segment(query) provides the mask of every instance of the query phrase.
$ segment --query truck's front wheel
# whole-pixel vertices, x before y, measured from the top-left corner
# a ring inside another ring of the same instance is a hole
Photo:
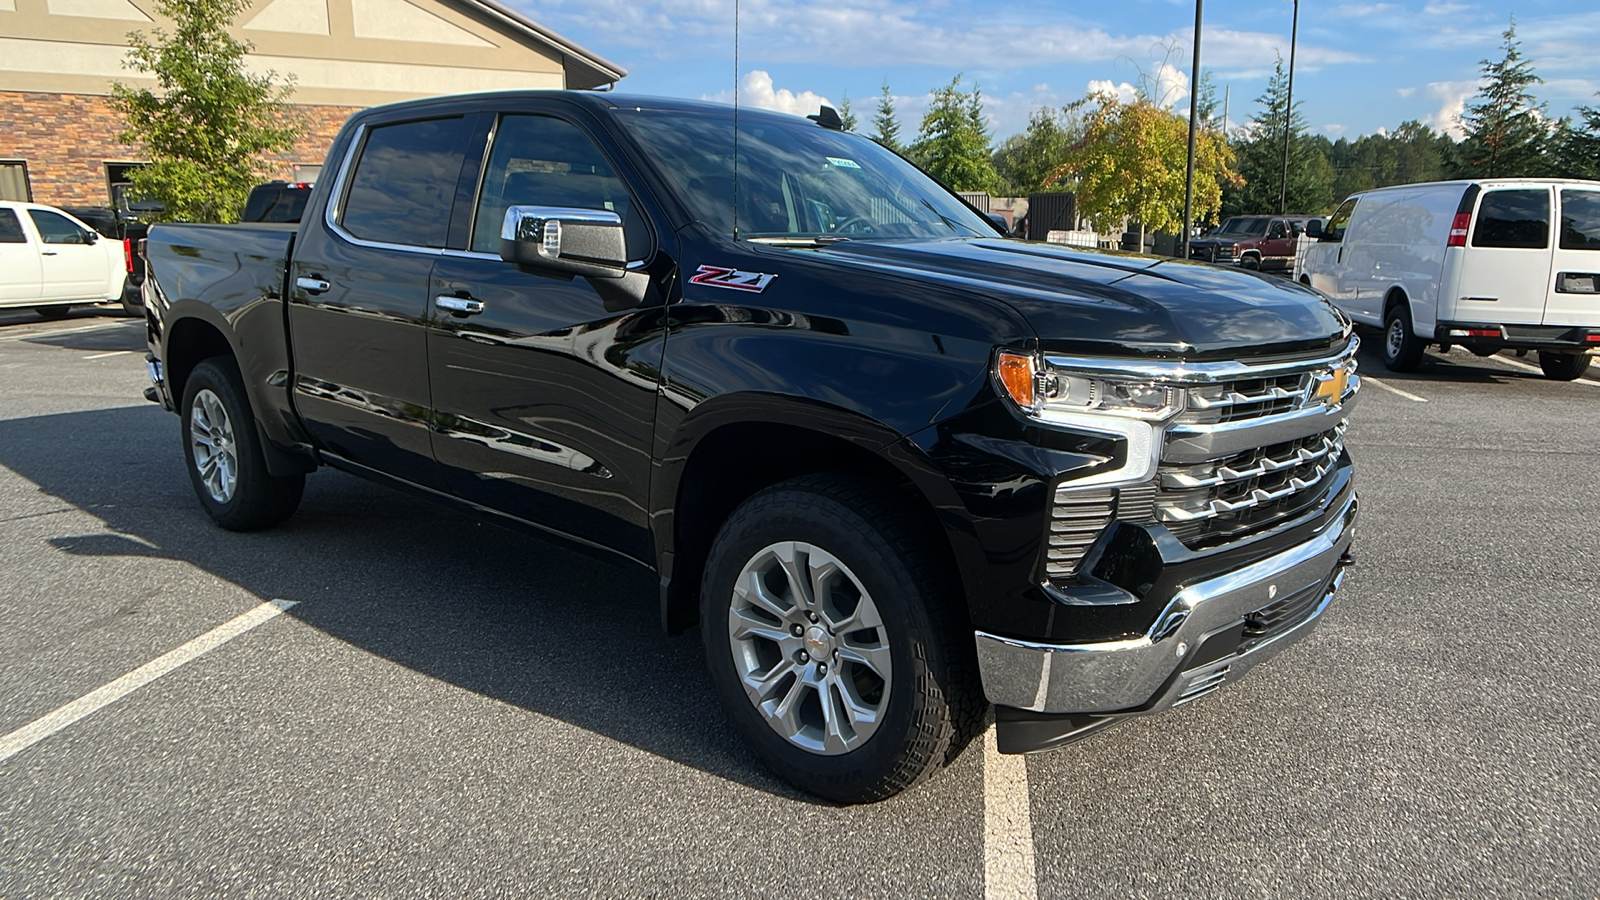
[[[268,471],[254,421],[236,364],[228,357],[218,357],[199,363],[186,380],[181,408],[182,438],[190,478],[197,496],[207,513],[222,527],[238,532],[274,526],[291,516],[301,501],[305,475],[274,476]]]
[[[841,802],[869,802],[890,797],[931,775],[979,730],[986,707],[976,673],[971,631],[959,626],[955,593],[923,537],[890,496],[867,481],[835,476],[810,476],[771,487],[742,504],[720,529],[708,561],[702,595],[701,624],[712,680],[735,727],[769,767],[801,789]]]
[[[1420,365],[1425,348],[1424,343],[1413,333],[1410,315],[1403,300],[1390,305],[1385,318],[1384,360],[1388,369],[1399,372],[1412,372]]]
[[[1547,379],[1571,381],[1580,377],[1589,369],[1592,357],[1582,354],[1568,354],[1540,351],[1539,356],[1540,368]]]

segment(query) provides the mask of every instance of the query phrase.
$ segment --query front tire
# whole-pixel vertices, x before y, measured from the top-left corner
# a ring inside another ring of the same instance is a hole
[[[1413,372],[1420,363],[1426,346],[1413,332],[1409,312],[1403,301],[1390,306],[1385,317],[1384,361],[1389,370],[1399,372]]]
[[[1587,371],[1593,358],[1584,354],[1569,354],[1540,351],[1539,356],[1540,367],[1545,377],[1550,380],[1569,381],[1577,379]]]
[[[274,476],[268,471],[256,426],[236,363],[230,357],[214,357],[198,364],[187,378],[180,410],[182,439],[191,483],[202,506],[218,525],[232,531],[248,531],[271,527],[287,519],[297,508],[303,495],[304,475]]]
[[[979,732],[987,707],[977,676],[972,636],[957,608],[959,597],[927,538],[901,510],[904,503],[869,481],[845,476],[821,475],[792,480],[762,491],[741,505],[720,529],[708,559],[701,601],[701,625],[712,682],[734,727],[766,765],[798,788],[845,804],[887,799],[931,776]]]

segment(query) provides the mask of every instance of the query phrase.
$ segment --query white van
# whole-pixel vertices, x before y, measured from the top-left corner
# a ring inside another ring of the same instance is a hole
[[[1541,179],[1488,179],[1393,186],[1352,195],[1339,207],[1305,252],[1299,280],[1326,293],[1352,320],[1384,329],[1383,351],[1388,368],[1401,372],[1416,368],[1427,345],[1460,346],[1485,357],[1503,349],[1538,350],[1540,367],[1549,379],[1570,380],[1581,376],[1600,347],[1600,182]]]

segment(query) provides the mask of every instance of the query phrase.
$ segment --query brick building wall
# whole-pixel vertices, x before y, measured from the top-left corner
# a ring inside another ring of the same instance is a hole
[[[34,202],[51,205],[105,205],[109,202],[106,163],[138,162],[146,158],[139,148],[118,142],[114,136],[123,128],[121,117],[111,108],[105,96],[78,94],[0,92],[0,161],[25,161]],[[274,156],[269,162],[275,167],[265,177],[292,180],[295,164],[320,164],[343,122],[360,107],[302,105],[293,107],[306,124],[300,140],[291,151]]]

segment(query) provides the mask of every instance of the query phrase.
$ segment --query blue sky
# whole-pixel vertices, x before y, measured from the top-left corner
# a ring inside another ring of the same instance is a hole
[[[904,133],[915,133],[930,90],[959,73],[981,85],[997,138],[1021,131],[1032,109],[1077,100],[1094,84],[1114,88],[1148,82],[1185,111],[1194,9],[1192,0],[1117,0],[1095,3],[1034,0],[976,3],[965,0],[739,0],[742,102],[811,113],[821,97],[836,105],[846,92],[865,121],[886,78],[897,99]],[[1500,57],[1500,34],[1514,14],[1523,51],[1546,82],[1535,90],[1557,118],[1581,103],[1600,105],[1600,3],[1590,0],[1405,0],[1376,2],[1302,2],[1294,90],[1313,129],[1335,138],[1370,133],[1416,118],[1437,128],[1451,126],[1463,100],[1476,91],[1480,59]],[[734,0],[507,0],[530,17],[630,71],[618,89],[629,93],[732,99]],[[1288,60],[1291,0],[1214,0],[1205,7],[1201,62],[1219,88],[1231,87],[1230,118],[1236,125],[1251,115],[1278,51]]]

